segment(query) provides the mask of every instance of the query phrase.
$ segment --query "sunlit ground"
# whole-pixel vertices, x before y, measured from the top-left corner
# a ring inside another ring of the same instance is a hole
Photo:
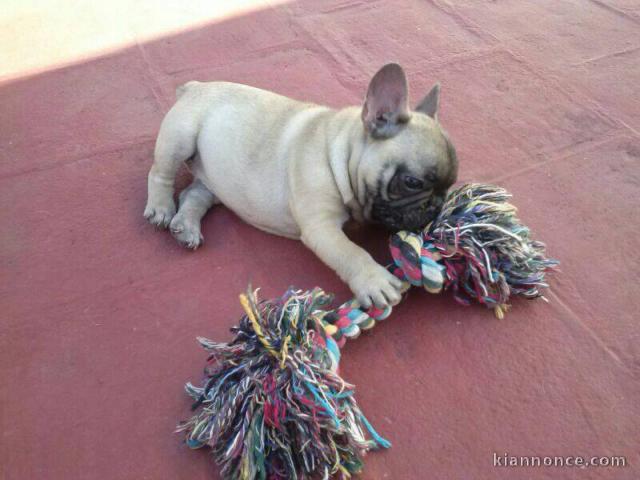
[[[284,2],[283,0],[55,0],[0,0],[0,80],[6,80],[47,70],[51,68],[70,64],[155,38],[269,7]]]

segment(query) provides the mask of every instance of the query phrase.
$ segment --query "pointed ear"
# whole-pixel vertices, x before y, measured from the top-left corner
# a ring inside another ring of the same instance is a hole
[[[362,111],[362,120],[366,131],[375,138],[389,138],[396,134],[404,123],[408,123],[410,116],[408,102],[408,86],[404,71],[398,64],[390,63],[381,68],[374,76],[370,82]]]
[[[428,94],[424,98],[416,108],[415,110],[423,113],[429,116],[434,119],[437,119],[437,114],[439,103],[440,88],[440,84],[436,83]]]

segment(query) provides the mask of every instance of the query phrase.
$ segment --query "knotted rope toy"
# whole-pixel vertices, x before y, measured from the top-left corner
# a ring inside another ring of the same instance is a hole
[[[178,430],[185,431],[187,444],[192,448],[211,446],[224,478],[245,480],[326,479],[337,474],[347,478],[363,469],[363,455],[370,449],[390,447],[389,442],[377,434],[358,407],[354,397],[354,388],[339,376],[340,349],[348,338],[354,338],[391,314],[391,308],[363,310],[354,299],[335,309],[329,309],[332,297],[318,288],[305,292],[289,289],[281,299],[259,302],[256,290],[240,296],[245,313],[238,327],[232,328],[235,338],[229,343],[217,343],[199,337],[200,344],[210,352],[202,387],[186,384],[186,392],[193,397],[196,414],[188,421],[180,424]],[[466,305],[475,300],[493,309],[498,318],[504,318],[511,295],[533,298],[542,297],[541,289],[546,288],[545,275],[559,263],[546,257],[544,244],[531,239],[530,232],[516,217],[516,208],[508,202],[510,195],[502,188],[483,184],[467,184],[451,192],[437,218],[420,232],[400,232],[391,236],[390,247],[394,262],[387,268],[403,281],[404,289],[419,285],[433,294],[451,289],[456,300]]]

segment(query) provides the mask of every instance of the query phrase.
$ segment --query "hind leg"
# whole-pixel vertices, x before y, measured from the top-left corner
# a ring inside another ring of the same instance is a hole
[[[179,210],[170,222],[170,230],[175,239],[186,248],[196,249],[203,243],[203,237],[201,233],[201,219],[212,206],[219,202],[213,193],[199,180],[195,179],[186,189],[181,192],[179,200]]]
[[[174,182],[177,171],[181,163],[193,156],[196,150],[197,125],[193,118],[177,105],[168,113],[162,123],[156,143],[153,164],[148,175],[148,197],[146,207],[144,211],[144,217],[152,224],[162,228],[167,228],[176,212],[174,197]]]

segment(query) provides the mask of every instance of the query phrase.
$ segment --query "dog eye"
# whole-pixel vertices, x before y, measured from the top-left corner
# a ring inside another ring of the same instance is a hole
[[[421,180],[417,178],[410,176],[406,176],[402,179],[406,187],[413,190],[418,190],[424,188],[424,182]]]

